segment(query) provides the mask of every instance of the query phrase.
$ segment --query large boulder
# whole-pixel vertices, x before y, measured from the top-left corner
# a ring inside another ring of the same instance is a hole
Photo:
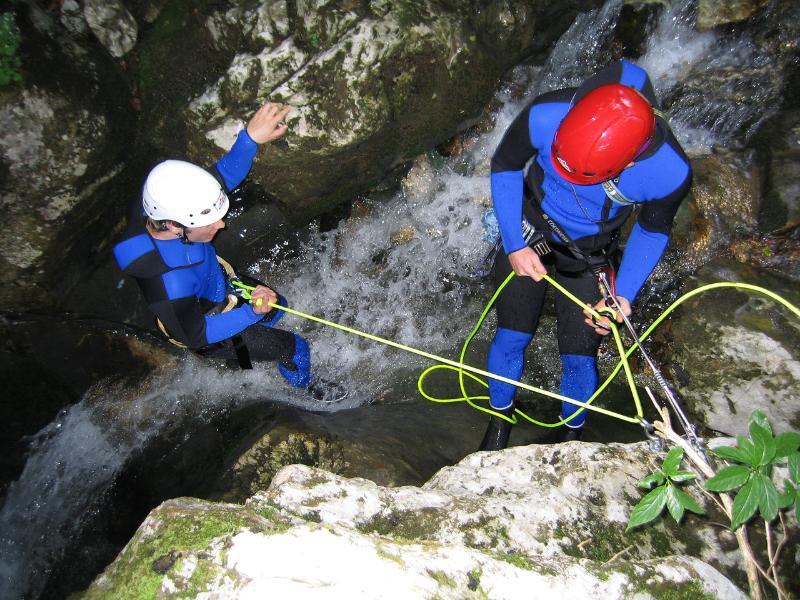
[[[92,40],[73,33],[51,15],[32,3],[15,3],[14,22],[20,33],[21,80],[0,88],[0,210],[4,225],[0,234],[0,303],[4,309],[19,310],[52,306],[88,265],[87,257],[98,253],[112,233],[111,226],[122,216],[121,204],[108,200],[119,196],[130,147],[124,142],[133,138],[134,114],[128,102],[127,85],[109,55],[93,51]]]
[[[495,453],[475,453],[457,465],[443,469],[423,487],[383,488],[365,480],[344,478],[306,466],[289,466],[279,472],[268,490],[251,498],[245,506],[217,505],[190,499],[171,500],[154,510],[122,553],[81,597],[85,599],[126,596],[169,598],[204,594],[214,598],[329,596],[376,598],[438,597],[443,598],[558,598],[661,597],[665,591],[680,597],[746,598],[744,594],[711,563],[732,571],[737,563],[735,543],[725,530],[692,520],[680,528],[661,525],[629,535],[623,533],[631,500],[641,496],[634,486],[653,458],[645,444],[627,445],[574,444],[521,447]]]
[[[256,163],[250,178],[268,189],[295,220],[316,216],[379,181],[391,167],[450,136],[479,113],[493,92],[501,74],[532,52],[544,48],[568,25],[577,8],[597,4],[576,2],[563,6],[518,1],[450,3],[433,1],[411,2],[324,0],[283,2],[234,2],[224,10],[179,8],[180,1],[168,6],[142,39],[140,75],[145,137],[154,143],[161,154],[188,155],[194,160],[208,165],[230,146],[245,118],[266,98],[283,101],[296,108],[287,120],[291,128],[283,143],[271,146],[268,159]]]
[[[684,398],[690,413],[708,428],[731,435],[747,433],[747,420],[754,409],[761,409],[768,415],[777,432],[800,428],[800,409],[796,396],[800,388],[800,337],[798,333],[798,317],[773,299],[760,293],[725,288],[694,297],[683,304],[665,331],[670,352],[672,378]],[[777,272],[728,260],[717,260],[700,270],[688,287],[693,289],[705,284],[722,281],[757,285],[780,295],[796,306],[800,306],[797,282]]]

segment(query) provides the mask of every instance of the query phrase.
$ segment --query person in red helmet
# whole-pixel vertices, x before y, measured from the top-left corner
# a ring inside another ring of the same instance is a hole
[[[513,271],[520,276],[512,279],[496,302],[497,330],[488,354],[488,371],[516,380],[522,376],[525,350],[536,332],[548,284],[542,278],[546,272],[578,297],[598,308],[604,305],[598,283],[598,273],[615,273],[617,303],[628,316],[632,303],[664,252],[674,217],[691,184],[691,168],[687,158],[660,112],[653,87],[646,72],[628,61],[611,64],[576,88],[562,89],[540,95],[526,106],[507,130],[491,161],[491,190],[501,238],[493,272],[497,286]],[[560,394],[585,402],[598,386],[596,358],[601,338],[609,332],[607,318],[596,323],[562,294],[555,294],[558,344],[562,366]],[[489,379],[490,407],[494,411],[479,449],[496,450],[508,445],[516,386]],[[580,439],[587,412],[565,401],[560,415],[567,420],[564,439]],[[638,207],[638,213],[617,269],[615,257],[618,253],[620,228]]]

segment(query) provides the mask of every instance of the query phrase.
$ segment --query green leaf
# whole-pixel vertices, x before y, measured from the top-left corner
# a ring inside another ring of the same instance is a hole
[[[795,519],[796,521],[800,521],[800,493],[797,493],[795,497]]]
[[[736,436],[738,446],[741,452],[743,452],[747,459],[746,463],[757,467],[759,463],[757,459],[754,444],[749,439],[742,436]]]
[[[787,457],[789,456],[800,448],[800,433],[794,432],[785,432],[777,436],[776,441],[776,457],[781,458]]]
[[[788,456],[788,466],[790,479],[797,485],[800,485],[800,452],[795,452]]]
[[[762,517],[765,521],[770,522],[776,518],[778,511],[778,493],[772,480],[762,475],[757,475],[754,480],[758,497],[759,511]]]
[[[753,461],[751,456],[746,452],[740,448],[729,446],[723,446],[712,450],[711,450],[713,454],[726,460],[739,462],[746,464],[751,464]]]
[[[731,528],[735,530],[750,519],[755,513],[758,508],[759,500],[753,479],[751,479],[737,493],[733,503]]]
[[[713,477],[707,480],[705,484],[705,488],[710,491],[719,492],[729,491],[737,488],[747,483],[751,473],[751,469],[743,465],[733,465],[722,469]]]
[[[680,523],[685,511],[676,493],[678,489],[672,485],[667,485],[666,504],[669,512],[677,523]]]
[[[677,488],[675,489],[677,497],[684,509],[689,510],[697,514],[705,514],[704,509],[698,504],[694,498],[685,492]]]
[[[695,479],[695,474],[689,471],[683,470],[679,470],[674,475],[670,476],[670,479],[675,482],[682,482],[689,481]]]
[[[776,453],[776,444],[770,430],[764,428],[756,422],[751,422],[750,427],[750,432],[755,449],[755,456],[758,465],[763,465],[770,464]]]
[[[647,489],[653,488],[653,484],[659,485],[663,485],[665,482],[665,476],[661,472],[657,472],[647,476],[639,482],[638,486]]]
[[[772,436],[772,430],[768,420],[765,414],[759,408],[751,414],[748,425],[749,427],[755,424],[765,430]]]
[[[663,472],[668,476],[675,474],[678,470],[683,459],[684,451],[681,447],[673,447],[668,453],[663,462],[662,467]]]
[[[644,496],[634,508],[631,513],[626,531],[647,523],[658,517],[662,512],[666,503],[667,486],[659,486]]]
[[[789,508],[795,501],[798,494],[796,490],[787,483],[785,483],[784,493],[778,497],[778,506],[781,510]]]

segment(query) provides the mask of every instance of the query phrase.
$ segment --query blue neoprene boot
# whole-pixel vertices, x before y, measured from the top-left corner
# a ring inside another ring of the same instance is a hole
[[[518,381],[522,375],[525,349],[533,337],[529,334],[499,327],[489,350],[487,365],[490,372]],[[492,414],[479,450],[498,450],[506,448],[513,423],[501,417]],[[489,379],[490,406],[492,410],[509,418],[514,413],[514,396],[516,392],[515,386],[493,379]]]
[[[289,384],[298,388],[305,388],[311,383],[311,370],[310,349],[306,339],[294,333],[295,343],[295,352],[291,359],[291,363],[278,363],[278,369],[280,373]]]
[[[589,399],[598,387],[598,379],[596,361],[594,356],[568,355],[561,355],[562,369],[562,375],[559,392],[563,395],[584,402]],[[562,441],[572,441],[581,439],[587,411],[567,402],[562,402],[561,418],[565,419],[576,413],[580,413],[567,423],[562,435]]]

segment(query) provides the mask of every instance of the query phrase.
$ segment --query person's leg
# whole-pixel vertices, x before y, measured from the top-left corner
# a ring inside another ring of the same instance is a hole
[[[250,353],[252,362],[259,362],[272,361],[277,362],[278,371],[291,386],[303,388],[307,387],[311,381],[311,370],[310,349],[306,340],[299,335],[279,329],[257,325],[250,327],[242,334]]]
[[[583,309],[559,292],[556,296],[557,328],[560,356],[562,364],[562,373],[559,392],[563,395],[584,402],[590,398],[597,388],[598,384],[596,357],[602,337],[594,332],[584,321]],[[557,274],[555,279],[577,297],[593,305],[600,299],[600,293],[595,276],[569,277]],[[566,425],[571,430],[570,439],[577,439],[586,421],[587,411],[567,402],[562,402],[562,420],[576,414]]]
[[[535,332],[547,284],[541,282],[537,283],[527,277],[515,277],[509,283],[498,298],[496,305],[498,327],[488,354],[487,367],[490,372],[518,381],[521,377],[524,366],[524,353]],[[497,412],[509,417],[513,414],[516,386],[489,378],[490,407]],[[495,450],[505,448],[510,434],[511,424],[507,419],[492,415],[481,445],[480,450]],[[497,259],[495,266],[495,282],[498,287],[512,270],[506,254],[501,254]]]

